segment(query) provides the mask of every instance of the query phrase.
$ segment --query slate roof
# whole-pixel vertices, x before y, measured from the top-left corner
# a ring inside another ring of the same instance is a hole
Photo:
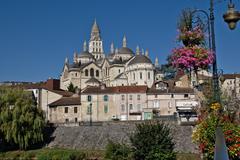
[[[94,58],[94,56],[90,53],[88,51],[84,51],[79,54],[79,58],[87,57],[92,58]]]
[[[131,49],[126,47],[123,47],[121,48],[117,51],[121,54],[125,54],[134,55],[134,53]]]
[[[54,102],[48,105],[51,107],[58,106],[66,106],[77,105],[81,105],[80,97],[63,97]]]
[[[151,60],[149,58],[144,55],[136,55],[129,63],[128,65],[131,65],[141,63],[147,63],[152,64]]]
[[[90,79],[85,82],[87,83],[102,83],[100,81],[93,77],[90,78]]]

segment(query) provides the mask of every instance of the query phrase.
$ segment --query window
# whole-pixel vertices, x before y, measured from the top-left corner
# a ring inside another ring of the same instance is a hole
[[[104,101],[108,101],[108,95],[104,95],[104,98],[103,96]]]
[[[133,73],[133,78],[135,81],[135,73]]]
[[[187,98],[189,95],[188,94],[184,94],[184,98]]]
[[[87,97],[87,101],[90,102],[92,101],[92,99],[91,95],[88,95]]]
[[[108,113],[108,105],[104,105],[104,113]]]
[[[94,77],[94,69],[92,67],[90,70],[90,76],[93,77]]]
[[[158,95],[156,93],[155,98],[158,98]]]
[[[125,100],[125,95],[121,95],[121,99],[124,100]]]
[[[155,108],[159,108],[159,101],[157,100],[156,99],[153,103],[153,107]]]
[[[123,103],[121,106],[121,111],[124,112],[125,112],[125,105]]]
[[[141,99],[141,95],[137,95],[137,100],[140,100]]]
[[[63,112],[68,113],[68,107],[65,107],[65,111]]]
[[[78,112],[78,108],[76,107],[74,107],[74,113],[77,113]]]
[[[129,110],[133,110],[133,104],[129,104]]]
[[[119,68],[118,72],[120,73],[121,71]]]
[[[140,72],[140,79],[142,79],[142,72]]]
[[[92,105],[90,105],[92,104],[88,105],[87,110],[87,114],[92,114]]]
[[[75,73],[75,77],[77,77],[77,73]]]
[[[75,117],[75,123],[79,122],[78,121],[77,117],[76,119]]]
[[[88,70],[86,68],[85,72],[85,76],[88,76]]]
[[[150,72],[148,72],[148,79],[150,79]]]
[[[129,100],[132,100],[132,95],[129,95]]]
[[[96,77],[99,77],[99,70],[96,70]]]
[[[174,98],[174,94],[171,94],[171,98]]]
[[[65,122],[68,123],[69,121],[68,117],[66,120],[65,118]]]
[[[141,111],[141,104],[137,104],[137,111]]]

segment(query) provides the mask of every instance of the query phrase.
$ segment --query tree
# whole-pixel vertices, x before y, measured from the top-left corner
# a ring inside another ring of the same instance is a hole
[[[13,143],[17,145],[21,149],[26,149],[32,145],[39,142],[43,141],[43,130],[45,125],[43,113],[40,109],[35,106],[32,97],[32,93],[25,91],[21,89],[5,88],[0,88],[0,131],[3,136],[3,140],[9,143]]]
[[[132,144],[133,148],[133,155],[136,160],[175,160],[176,156],[174,152],[173,153],[174,147],[174,145],[172,137],[170,132],[170,128],[165,124],[161,122],[157,121],[150,121],[139,124],[137,124],[136,129],[136,131],[130,136],[130,140]]]
[[[75,87],[72,82],[71,82],[67,88],[69,92],[75,93],[77,88],[79,88],[77,86]]]

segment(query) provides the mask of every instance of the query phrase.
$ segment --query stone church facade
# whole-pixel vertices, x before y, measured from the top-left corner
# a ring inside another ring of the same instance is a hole
[[[90,39],[88,43],[85,41],[83,45],[83,49],[81,53],[75,52],[73,56],[73,63],[69,62],[68,58],[65,59],[63,70],[60,77],[60,89],[66,90],[70,83],[82,90],[88,86],[99,86],[104,83],[107,87],[124,86],[140,86],[145,85],[150,88],[153,84],[155,79],[156,79],[155,74],[158,67],[158,59],[155,60],[155,64],[153,64],[150,58],[147,50],[141,52],[138,45],[134,54],[133,50],[127,47],[127,40],[125,36],[123,37],[122,48],[115,48],[112,42],[110,49],[110,53],[105,53],[103,47],[103,42],[101,37],[101,33],[96,21],[95,21],[92,27]]]

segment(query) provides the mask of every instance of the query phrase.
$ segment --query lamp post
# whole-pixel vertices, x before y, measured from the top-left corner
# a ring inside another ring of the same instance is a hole
[[[196,10],[191,13],[193,14],[196,12],[201,12],[205,14],[207,18],[208,29],[209,39],[209,47],[211,51],[212,51],[214,56],[213,67],[212,66],[213,72],[213,82],[214,102],[220,103],[219,81],[217,66],[216,48],[215,39],[214,20],[214,0],[210,0],[210,2],[209,15],[206,11],[202,10]],[[221,127],[217,127],[216,132],[215,150],[214,153],[214,160],[228,160],[229,158],[224,136]],[[224,20],[228,23],[229,28],[232,30],[236,28],[236,23],[237,25],[238,20],[240,20],[240,12],[236,11],[235,12],[234,5],[231,0],[228,6],[228,11],[223,16]],[[221,108],[220,112],[220,114],[222,110]]]

